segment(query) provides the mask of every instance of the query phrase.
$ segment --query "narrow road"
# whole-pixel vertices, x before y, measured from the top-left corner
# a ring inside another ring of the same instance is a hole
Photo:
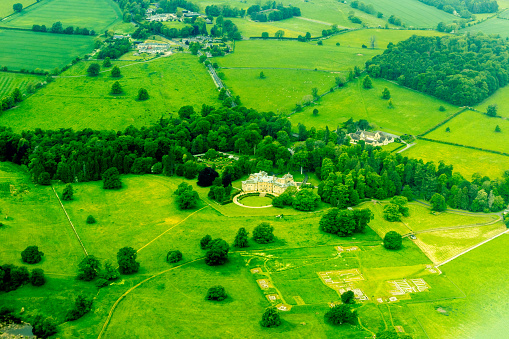
[[[410,144],[406,144],[406,147],[398,151],[397,152],[397,153],[401,153],[414,146],[415,144],[416,143],[412,143]]]
[[[76,230],[69,216],[64,207],[60,198],[55,190],[53,186],[52,185],[52,189],[59,202],[60,205],[66,216],[73,231],[83,250],[86,256],[87,255],[88,257],[88,253]]]

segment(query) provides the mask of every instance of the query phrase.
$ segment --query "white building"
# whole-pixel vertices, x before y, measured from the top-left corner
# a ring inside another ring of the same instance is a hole
[[[383,146],[388,144],[394,142],[394,138],[390,135],[380,131],[370,132],[362,130],[358,130],[357,132],[348,134],[351,139],[351,143],[356,144],[359,140],[364,140],[366,144],[369,144],[375,146]]]
[[[245,192],[251,192],[272,193],[278,195],[282,194],[288,187],[296,186],[296,185],[291,174],[287,174],[280,178],[273,176],[269,176],[266,172],[262,171],[258,173],[251,174],[247,180],[242,182],[242,190]]]
[[[170,50],[170,44],[149,43],[141,43],[136,46],[136,47],[140,53],[149,53],[153,54],[158,53],[164,53]]]

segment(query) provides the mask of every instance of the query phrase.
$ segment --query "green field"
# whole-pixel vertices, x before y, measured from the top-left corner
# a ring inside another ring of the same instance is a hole
[[[94,47],[94,38],[89,36],[77,36],[61,35],[46,33],[39,33],[24,31],[4,30],[0,30],[0,40],[2,43],[2,48],[0,51],[0,65],[16,70],[23,69],[31,70],[40,69],[49,71],[70,64],[72,60],[79,56],[80,57],[92,51]]]
[[[417,159],[421,159],[426,162],[432,161],[436,163],[441,160],[445,163],[453,165],[454,172],[458,172],[468,179],[475,173],[479,173],[484,176],[485,175],[491,178],[500,178],[509,167],[509,157],[501,155],[449,145],[421,140],[418,140],[414,146],[403,152],[402,155]]]
[[[41,82],[45,81],[44,77],[40,76],[21,74],[2,72],[0,75],[0,97],[11,94],[15,88],[19,88],[24,93],[27,85],[31,83],[34,85]]]
[[[481,23],[466,28],[461,31],[466,32],[476,33],[481,32],[487,35],[496,34],[494,35],[499,35],[504,38],[509,37],[509,20],[505,19],[501,19],[494,17],[496,18],[489,19]]]
[[[509,329],[506,321],[508,306],[505,301],[509,296],[509,285],[505,277],[508,272],[506,257],[499,255],[509,244],[509,238],[506,234],[496,239],[452,261],[441,268],[447,275],[465,294],[466,298],[449,301],[438,301],[433,303],[409,305],[414,315],[418,316],[422,325],[430,338],[503,338]],[[438,312],[438,308],[445,310],[446,314]]]
[[[372,4],[376,10],[383,13],[386,19],[393,15],[400,18],[404,24],[408,27],[436,28],[439,22],[451,22],[457,19],[454,15],[446,13],[432,6],[429,6],[416,0],[403,0],[399,1],[385,0],[364,0],[365,5]]]
[[[272,205],[272,199],[269,197],[251,196],[247,196],[249,197],[242,198],[240,201],[241,204],[246,206],[259,207],[265,206]]]
[[[9,15],[14,13],[13,6],[13,5],[17,3],[22,3],[23,7],[24,8],[36,2],[36,0],[2,0],[0,3],[0,18],[2,18]]]
[[[486,112],[489,105],[497,105],[497,115],[501,116],[505,118],[509,118],[509,99],[508,101],[509,93],[509,85],[499,89],[491,96],[484,101],[478,106],[475,108],[482,112]]]
[[[392,30],[382,29],[364,29],[362,30],[357,30],[334,36],[323,42],[326,44],[334,44],[339,42],[343,47],[361,47],[363,44],[367,46],[371,47],[370,42],[371,37],[375,36],[375,48],[385,49],[390,42],[396,44],[400,41],[405,40],[414,35],[423,36],[441,36],[446,34],[435,31],[425,30],[398,30],[390,29]]]
[[[509,145],[507,142],[507,133],[509,133],[509,121],[504,119],[487,117],[487,115],[472,111],[467,110],[444,125],[425,136],[430,139],[457,143],[469,146],[479,147],[485,149],[509,153]],[[494,132],[497,125],[501,128],[501,132]],[[450,132],[446,132],[446,128],[450,128]]]
[[[319,93],[324,93],[334,86],[334,79],[337,74],[325,72],[291,70],[277,69],[224,69],[220,70],[225,74],[225,83],[234,95],[240,95],[243,104],[247,107],[256,109],[260,111],[266,111],[283,112],[288,113],[294,108],[296,104],[301,102],[304,96],[311,95],[311,90],[315,87],[319,89]],[[260,80],[259,76],[262,70],[266,78]]]
[[[2,21],[2,26],[31,29],[34,24],[45,25],[50,28],[54,22],[60,21],[64,27],[71,26],[92,29],[99,33],[121,20],[122,14],[117,4],[110,0],[87,0],[86,2],[78,0],[45,0],[29,8]]]
[[[315,44],[292,41],[272,41],[255,40],[251,41],[241,41],[236,43],[235,52],[222,58],[213,59],[222,67],[247,68],[271,68],[298,69],[336,71],[344,71],[354,67],[355,65],[362,67],[368,59],[382,52],[378,50],[371,50],[359,48],[349,48],[339,47],[325,41],[323,46],[319,46]]]
[[[268,32],[270,37],[273,37],[278,30],[282,30],[285,32],[284,37],[290,37],[295,38],[300,35],[305,36],[306,32],[310,32],[312,36],[322,36],[322,29],[330,29],[330,25],[323,24],[296,18],[287,19],[282,21],[270,22],[255,22],[245,18],[232,18],[231,20],[236,24],[243,37],[247,38],[252,37],[260,37],[263,32]]]
[[[16,130],[39,128],[46,129],[56,129],[62,127],[78,129],[86,128],[101,129],[123,129],[130,125],[139,127],[154,123],[162,117],[169,117],[169,114],[176,113],[183,105],[192,105],[198,110],[202,104],[217,104],[217,91],[214,84],[203,65],[199,64],[195,56],[179,54],[145,63],[116,62],[121,68],[123,77],[119,81],[124,90],[124,95],[110,96],[111,87],[115,80],[109,76],[110,69],[95,78],[83,76],[74,77],[78,74],[85,74],[89,62],[81,62],[64,73],[52,83],[25,101],[17,108],[4,112],[0,119],[0,124],[7,125]],[[150,96],[149,100],[141,102],[135,100],[140,87],[146,88]]]
[[[309,127],[322,128],[326,126],[333,128],[351,118],[355,120],[364,119],[388,132],[415,134],[422,133],[442,121],[448,116],[456,112],[458,108],[434,98],[381,79],[373,79],[374,88],[367,90],[362,87],[361,81],[356,80],[342,88],[322,98],[319,103],[307,108],[302,112],[294,114],[289,118],[295,127],[299,122]],[[381,92],[385,87],[389,88],[395,108],[389,109],[386,100],[381,99]],[[319,116],[313,116],[312,112],[315,108],[319,110]],[[447,110],[441,113],[438,109],[442,104]]]

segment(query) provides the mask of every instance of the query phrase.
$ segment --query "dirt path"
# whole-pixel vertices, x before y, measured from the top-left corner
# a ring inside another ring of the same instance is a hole
[[[55,190],[53,186],[52,185],[52,189],[59,202],[60,205],[66,216],[73,231],[83,250],[86,256],[87,255],[88,257],[88,253],[76,230],[73,224],[60,199],[60,198]]]
[[[398,151],[397,152],[397,153],[401,153],[414,146],[416,144],[414,143],[410,143],[412,144],[407,144],[406,147]]]

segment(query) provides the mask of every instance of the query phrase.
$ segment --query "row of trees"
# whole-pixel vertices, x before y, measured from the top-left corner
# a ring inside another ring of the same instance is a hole
[[[18,266],[10,264],[5,264],[0,267],[0,291],[7,292],[13,291],[21,287],[26,284],[30,283],[34,286],[42,286],[46,283],[44,272],[42,269],[38,268],[32,269],[30,273],[26,266]]]
[[[482,101],[492,94],[499,88],[505,86],[509,80],[509,46],[503,39],[485,36],[481,34],[474,36],[468,34],[463,36],[430,37],[414,36],[395,45],[390,43],[382,55],[376,56],[366,63],[368,73],[373,77],[381,77],[391,80],[397,80],[400,84],[431,95],[456,105],[465,106],[471,106]]]
[[[291,6],[286,7],[281,4],[276,5],[273,1],[271,8],[264,8],[264,6],[254,5],[248,8],[247,13],[251,18],[252,20],[261,22],[274,21],[279,21],[291,18],[295,16],[301,16],[301,12],[300,8]]]
[[[31,31],[38,32],[45,32],[57,34],[78,35],[92,35],[92,36],[96,34],[94,30],[90,30],[86,28],[84,28],[69,26],[64,29],[61,22],[55,22],[49,30],[45,25],[40,25],[34,24]]]
[[[233,8],[228,5],[221,6],[215,5],[209,5],[211,6],[206,6],[205,11],[206,15],[212,17],[217,17],[221,16],[226,17],[244,17],[246,13],[246,10],[244,9]]]
[[[499,6],[496,0],[418,0],[424,3],[438,8],[439,9],[451,14],[457,13],[463,18],[468,19],[472,18],[472,13],[476,14],[481,13],[497,13]]]

